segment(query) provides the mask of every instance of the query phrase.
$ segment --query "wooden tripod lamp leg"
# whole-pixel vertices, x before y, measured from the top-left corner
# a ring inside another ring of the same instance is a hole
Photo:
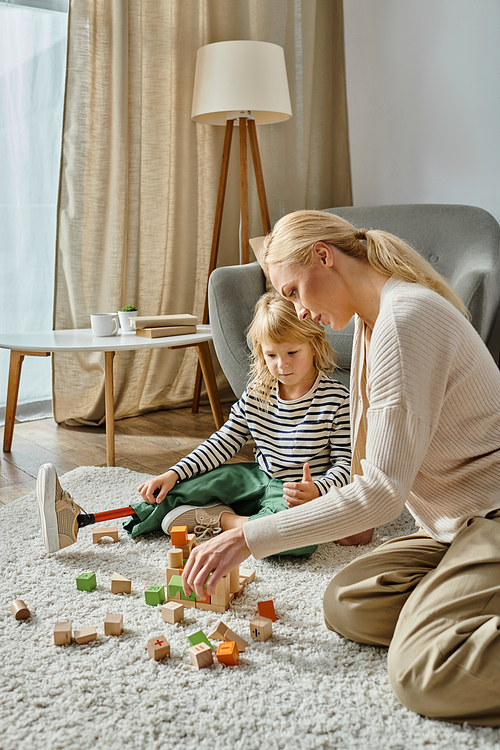
[[[254,168],[256,182],[259,200],[263,229],[266,235],[271,229],[268,206],[265,189],[264,180],[261,162],[257,136],[255,120],[248,119],[248,130]]]
[[[226,124],[220,175],[212,241],[211,254],[209,264],[205,301],[202,323],[207,325],[209,316],[208,313],[208,280],[212,272],[216,267],[222,220],[227,180],[233,129],[233,120],[227,120]],[[198,360],[195,382],[192,409],[192,413],[197,413],[199,408],[202,371]]]
[[[240,169],[240,196],[241,228],[240,232],[241,252],[241,263],[246,265],[249,261],[249,229],[248,206],[248,173],[247,150],[247,118],[243,117],[239,119]]]
[[[115,355],[115,351],[105,351],[105,408],[106,430],[107,466],[115,467],[115,436],[114,413],[114,400],[113,377],[113,360]]]

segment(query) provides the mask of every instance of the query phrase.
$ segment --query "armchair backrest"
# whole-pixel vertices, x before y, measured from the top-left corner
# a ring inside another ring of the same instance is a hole
[[[359,208],[351,207],[324,209],[346,219],[357,227],[386,230],[404,239],[426,258],[438,271],[449,280],[471,313],[471,322],[488,345],[495,322],[500,299],[500,226],[491,214],[482,209],[470,206],[425,204],[421,205],[391,205]],[[249,352],[245,333],[252,319],[254,305],[265,289],[265,279],[258,263],[253,263],[243,266],[233,266],[216,269],[210,277],[209,288],[209,307],[214,345],[219,361],[231,387],[238,398],[248,383],[248,362]],[[348,327],[339,333],[327,328],[327,335],[337,355],[339,369],[335,376],[348,386],[353,327],[352,320]]]

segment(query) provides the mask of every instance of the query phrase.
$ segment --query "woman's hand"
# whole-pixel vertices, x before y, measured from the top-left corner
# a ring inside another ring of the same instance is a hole
[[[284,494],[283,496],[288,506],[293,507],[310,501],[320,495],[319,489],[315,484],[312,479],[308,463],[305,463],[303,469],[303,478],[301,483],[296,483],[288,482],[284,483]]]
[[[205,599],[207,594],[212,595],[215,591],[218,582],[235,567],[240,564],[251,554],[246,542],[242,527],[226,531],[199,546],[193,548],[186,563],[182,576],[184,593],[188,596],[194,591],[198,599]]]
[[[161,503],[168,493],[175,485],[179,479],[179,477],[176,472],[170,470],[165,473],[152,478],[140,486],[138,490],[144,500],[149,504]],[[153,494],[158,490],[157,495]]]

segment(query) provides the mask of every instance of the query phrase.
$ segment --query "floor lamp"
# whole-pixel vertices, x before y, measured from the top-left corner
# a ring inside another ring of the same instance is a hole
[[[209,44],[199,49],[197,55],[192,110],[192,120],[213,125],[225,125],[225,132],[204,309],[202,323],[208,323],[208,280],[217,263],[218,251],[234,123],[239,125],[240,180],[240,253],[241,263],[249,263],[248,179],[247,134],[250,144],[264,234],[271,230],[270,221],[257,137],[256,124],[269,124],[287,120],[292,115],[283,48],[268,42],[240,40]],[[193,413],[198,411],[201,383],[201,371],[198,365],[193,402]]]

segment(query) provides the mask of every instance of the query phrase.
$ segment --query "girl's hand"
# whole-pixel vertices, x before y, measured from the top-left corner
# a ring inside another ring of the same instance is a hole
[[[165,473],[152,478],[140,486],[138,490],[144,500],[148,503],[153,504],[157,504],[161,503],[168,493],[175,485],[179,478],[176,472],[170,470]],[[153,494],[158,490],[157,497]]]
[[[290,482],[284,483],[284,494],[283,496],[288,506],[293,507],[308,502],[321,494],[312,479],[308,463],[305,463],[303,469],[303,478],[301,483],[294,483]]]
[[[242,562],[251,554],[246,542],[242,527],[226,531],[199,546],[193,548],[186,563],[182,576],[184,593],[188,596],[194,591],[198,599],[205,599],[207,594],[212,595],[215,591],[217,584],[221,578]]]

